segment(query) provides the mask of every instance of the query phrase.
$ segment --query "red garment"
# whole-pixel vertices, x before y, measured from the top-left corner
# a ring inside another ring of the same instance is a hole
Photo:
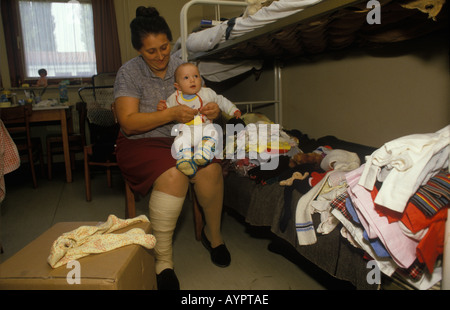
[[[436,260],[443,252],[445,233],[445,223],[447,219],[447,208],[443,208],[437,212],[434,216],[428,217],[415,205],[409,201],[403,213],[399,213],[378,205],[374,205],[377,211],[381,216],[386,216],[389,222],[390,223],[400,221],[414,234],[426,228],[428,228],[426,235],[421,239],[417,247],[416,252],[419,262],[424,263],[429,271],[433,272]],[[372,199],[374,200],[378,192],[375,187],[372,192]]]
[[[326,176],[327,172],[320,173],[318,172],[313,171],[312,173],[311,171],[311,177],[309,179],[309,184],[313,187],[317,184]]]
[[[417,208],[414,204],[408,203],[403,215],[402,222],[411,232],[416,233],[423,229],[428,228],[426,235],[420,240],[416,251],[419,262],[425,263],[430,273],[433,271],[436,260],[443,252],[445,232],[445,223],[447,219],[447,208],[442,209],[431,218],[427,218],[422,211]]]

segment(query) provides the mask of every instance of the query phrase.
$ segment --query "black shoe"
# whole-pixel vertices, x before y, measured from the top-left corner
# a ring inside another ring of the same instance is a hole
[[[212,262],[216,265],[220,267],[225,267],[229,266],[231,261],[231,257],[229,252],[224,243],[214,248],[211,247],[211,243],[210,242],[207,238],[204,232],[204,228],[203,227],[201,234],[201,239],[202,243],[206,249],[210,252]]]
[[[173,269],[168,268],[168,269],[163,270],[161,273],[156,276],[157,278],[157,284],[158,290],[180,290],[179,282],[175,273]]]

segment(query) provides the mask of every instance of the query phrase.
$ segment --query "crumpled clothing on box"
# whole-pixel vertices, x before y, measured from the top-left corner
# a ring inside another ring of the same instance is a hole
[[[52,268],[56,268],[64,265],[71,261],[93,254],[97,254],[106,252],[128,245],[134,244],[143,246],[148,249],[154,248],[157,239],[151,234],[146,234],[144,230],[140,228],[135,228],[121,234],[114,234],[112,232],[140,222],[149,222],[148,218],[144,215],[129,219],[121,220],[114,215],[110,215],[107,221],[95,226],[82,226],[72,231],[63,234],[55,240],[51,248],[49,256],[47,260]]]

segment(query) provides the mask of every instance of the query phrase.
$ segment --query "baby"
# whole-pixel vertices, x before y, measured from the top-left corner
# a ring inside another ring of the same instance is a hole
[[[241,114],[240,110],[230,101],[224,97],[217,94],[210,88],[202,87],[202,80],[197,66],[191,63],[184,63],[178,67],[175,73],[175,81],[174,85],[176,90],[164,103],[163,101],[158,104],[157,109],[161,110],[179,105],[186,105],[194,109],[198,110],[202,108],[204,104],[211,102],[216,102],[221,110],[227,114],[240,119]],[[202,126],[213,122],[206,117],[199,113],[192,121],[186,124],[190,126],[190,135],[183,131],[176,137],[174,142],[177,152],[177,168],[186,175],[191,177],[195,175],[199,166],[204,166],[211,162],[214,156],[218,135],[214,130],[208,131],[209,135],[207,136],[196,134],[195,126]],[[197,146],[195,149],[191,146]]]

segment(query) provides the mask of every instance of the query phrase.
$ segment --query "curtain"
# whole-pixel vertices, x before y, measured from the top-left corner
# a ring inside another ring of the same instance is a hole
[[[17,39],[20,35],[19,30],[18,19],[12,17],[14,16],[18,16],[17,6],[17,2],[12,0],[0,0],[1,7],[2,19],[3,23],[6,46],[6,50],[8,57],[8,64],[10,76],[11,83],[12,87],[17,86],[23,81],[23,75],[22,71],[23,65],[21,54],[16,51],[20,48],[19,47]]]
[[[94,18],[94,32],[95,46],[97,61],[97,72],[102,73],[117,72],[121,65],[121,61],[120,46],[118,37],[116,15],[115,13],[114,0],[92,0],[92,6]]]

